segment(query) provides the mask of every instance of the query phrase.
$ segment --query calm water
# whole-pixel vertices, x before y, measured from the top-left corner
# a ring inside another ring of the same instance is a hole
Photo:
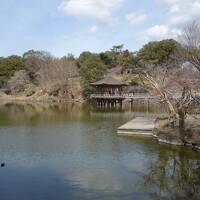
[[[96,199],[103,200],[109,200],[178,199],[199,199],[200,195],[200,152],[193,151],[189,149],[178,148],[166,145],[159,145],[151,138],[129,138],[117,137],[116,132],[116,128],[135,116],[152,115],[156,115],[162,110],[151,105],[141,104],[136,104],[132,111],[124,110],[102,112],[86,106],[82,108],[78,106],[56,106],[24,104],[0,104],[0,162],[5,162],[6,166],[0,169],[0,200],[92,200]]]

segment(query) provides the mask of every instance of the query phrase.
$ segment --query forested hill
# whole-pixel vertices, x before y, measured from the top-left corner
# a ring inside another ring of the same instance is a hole
[[[32,50],[25,52],[23,56],[11,56],[4,58],[0,58],[0,86],[6,94],[10,95],[30,97],[32,96],[36,97],[45,96],[52,97],[57,100],[58,99],[70,100],[77,99],[82,99],[82,94],[85,99],[93,92],[93,88],[91,88],[90,83],[99,80],[111,71],[117,67],[121,69],[120,73],[122,73],[128,69],[129,73],[136,73],[136,69],[142,68],[147,65],[159,65],[161,66],[167,62],[171,62],[173,53],[181,48],[180,44],[174,40],[170,39],[157,42],[150,42],[137,52],[132,52],[127,49],[125,49],[123,45],[118,45],[114,46],[109,50],[105,52],[99,53],[84,52],[77,58],[70,54],[61,58],[57,58],[45,51],[38,51]],[[135,80],[129,80],[129,82],[133,81],[135,85]]]

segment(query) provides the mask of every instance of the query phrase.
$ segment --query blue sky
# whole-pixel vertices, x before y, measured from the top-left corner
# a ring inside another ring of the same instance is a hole
[[[13,54],[21,55],[26,51],[31,49],[48,51],[57,56],[62,56],[71,53],[77,56],[83,51],[87,51],[98,52],[110,49],[114,45],[119,44],[123,44],[128,48],[133,51],[137,50],[148,41],[155,40],[159,40],[167,38],[177,38],[177,35],[181,34],[182,27],[194,20],[200,20],[200,0],[109,0],[20,0],[0,0],[0,38],[1,42],[0,49],[0,56],[7,56]]]

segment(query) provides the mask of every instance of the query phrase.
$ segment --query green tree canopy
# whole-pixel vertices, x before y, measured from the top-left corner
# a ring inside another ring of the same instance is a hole
[[[83,92],[85,97],[88,98],[91,93],[93,90],[93,89],[90,85],[90,83],[94,82],[101,79],[105,74],[107,70],[107,68],[105,64],[103,62],[98,54],[93,54],[86,52],[82,53],[79,58],[80,71],[82,80],[83,88],[84,92]]]
[[[123,52],[124,45],[122,44],[120,45],[115,45],[111,48],[111,52],[116,55],[124,53]]]
[[[112,47],[110,51],[102,52],[100,55],[101,58],[104,63],[108,68],[112,68],[118,66],[116,65],[120,65],[126,67],[130,67],[132,65],[133,61],[135,58],[135,54],[126,49],[126,50],[123,49],[124,45],[116,45]]]
[[[80,65],[86,61],[89,57],[93,55],[91,52],[87,51],[83,52],[82,52],[79,57],[78,60],[79,65]]]
[[[114,52],[109,51],[104,52],[100,53],[100,57],[103,62],[107,67],[109,69],[115,67],[117,64],[116,55],[112,53]]]
[[[19,56],[13,55],[5,58],[0,58],[0,87],[4,85],[8,80],[11,76],[13,76],[15,72],[19,70],[24,69],[25,65],[25,62],[23,58]]]
[[[143,47],[138,53],[137,56],[143,61],[148,64],[163,64],[167,62],[169,63],[170,62],[175,61],[175,59],[173,56],[173,55],[179,47],[180,49],[180,44],[176,41],[172,39],[166,39],[168,40],[164,40],[156,42],[150,42]]]
[[[118,65],[121,65],[127,68],[131,68],[134,64],[136,57],[136,55],[128,50],[124,50],[122,54],[118,56],[117,61]]]

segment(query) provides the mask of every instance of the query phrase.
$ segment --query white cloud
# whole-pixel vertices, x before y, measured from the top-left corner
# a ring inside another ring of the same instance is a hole
[[[147,15],[144,13],[133,12],[128,14],[125,16],[125,17],[128,22],[133,25],[141,24],[142,23],[147,19]]]
[[[163,22],[160,24],[155,25],[149,28],[142,34],[141,35],[142,40],[146,42],[154,40],[154,41],[159,40],[171,38],[177,39],[178,37],[181,33],[182,28],[187,24],[194,20],[199,21],[200,19],[200,0],[155,0],[155,1],[163,4],[164,2],[164,6],[167,6],[167,11],[164,15]]]
[[[200,0],[159,0],[159,2],[162,2],[168,5],[169,7],[169,9],[166,15],[166,22],[169,24],[177,26],[183,25],[192,21],[195,20],[197,21],[200,20]]]
[[[95,25],[91,27],[88,31],[90,33],[94,33],[98,32],[99,29],[98,26]]]
[[[166,37],[169,35],[169,30],[168,26],[164,25],[156,25],[152,27],[147,30],[147,36],[148,36],[154,40],[158,40]]]
[[[151,41],[157,41],[159,40],[172,38],[176,39],[181,32],[179,29],[173,28],[170,27],[164,24],[160,25],[156,25],[150,28],[144,33],[143,37],[143,39],[144,37],[146,42]]]
[[[169,38],[176,38],[179,33],[180,33],[178,29],[171,29],[169,26],[165,25],[157,25],[152,27],[147,30],[147,36],[154,40],[159,40]]]
[[[117,8],[118,8],[123,0],[64,0],[59,7],[59,9],[63,11],[65,14],[77,17],[87,18],[99,20],[104,22],[112,18],[112,12]]]

